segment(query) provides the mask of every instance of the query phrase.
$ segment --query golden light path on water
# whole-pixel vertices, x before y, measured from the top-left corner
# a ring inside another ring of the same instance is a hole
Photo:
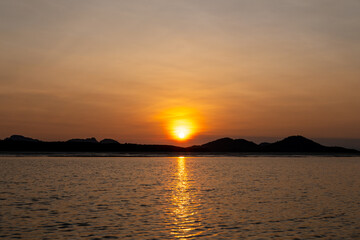
[[[197,213],[200,204],[197,198],[192,195],[192,191],[193,187],[189,178],[188,177],[188,171],[186,165],[186,158],[181,156],[177,158],[177,168],[176,177],[172,194],[172,203],[173,207],[172,211],[173,223],[173,228],[170,233],[176,238],[181,239],[185,239],[189,238],[194,237],[202,233],[201,228],[202,230],[201,221]]]

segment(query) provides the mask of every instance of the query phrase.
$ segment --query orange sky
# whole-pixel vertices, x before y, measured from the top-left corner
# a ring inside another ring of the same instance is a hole
[[[332,0],[302,1],[262,0],[258,1],[216,0],[196,0],[170,1],[166,0],[98,1],[49,1],[5,0],[0,2],[0,139],[13,134],[20,134],[45,140],[62,140],[87,137],[112,138],[122,142],[178,144],[169,135],[167,114],[174,109],[190,109],[192,119],[197,124],[191,139],[182,145],[198,144],[221,137],[282,137],[299,134],[312,138],[360,138],[360,2],[355,0],[340,1]]]

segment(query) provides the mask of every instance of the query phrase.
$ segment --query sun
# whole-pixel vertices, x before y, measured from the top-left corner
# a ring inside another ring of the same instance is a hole
[[[170,124],[169,131],[170,129],[171,137],[174,139],[178,141],[184,141],[189,139],[195,132],[195,126],[192,120],[188,119],[174,119]]]
[[[195,109],[184,107],[177,107],[173,108],[167,109],[161,112],[160,118],[163,123],[164,129],[169,139],[171,139],[180,142],[184,142],[193,138],[197,134],[199,133],[200,129],[199,115]]]
[[[189,136],[191,132],[191,131],[188,126],[175,126],[174,133],[174,134],[177,138],[179,140],[186,140]]]
[[[186,133],[184,132],[179,132],[178,135],[179,140],[180,139],[184,139],[186,137]]]

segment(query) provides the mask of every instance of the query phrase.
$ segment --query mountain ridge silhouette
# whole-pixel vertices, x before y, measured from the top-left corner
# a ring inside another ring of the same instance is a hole
[[[271,143],[263,143],[257,144],[253,142],[243,139],[222,138],[200,145],[196,145],[188,147],[181,147],[170,145],[121,143],[112,139],[105,139],[98,141],[94,137],[82,139],[78,138],[71,139],[67,141],[43,141],[19,135],[13,135],[0,141],[0,152],[88,152],[172,152],[217,153],[339,153],[360,154],[360,151],[355,150],[342,147],[330,147],[322,145],[314,141],[299,135],[295,136],[290,136],[281,140]]]

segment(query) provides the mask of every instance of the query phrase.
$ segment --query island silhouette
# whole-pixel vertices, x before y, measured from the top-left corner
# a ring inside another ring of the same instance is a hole
[[[99,142],[95,137],[83,139],[71,139],[67,141],[43,141],[19,135],[13,135],[0,141],[0,152],[5,153],[15,153],[58,152],[63,153],[72,152],[117,153],[135,153],[139,152],[146,153],[162,152],[167,153],[175,152],[188,153],[215,153],[231,153],[276,154],[282,154],[286,153],[293,154],[334,154],[338,153],[343,154],[360,154],[357,150],[334,146],[326,146],[322,145],[302,136],[290,136],[277,142],[269,143],[264,142],[259,144],[243,139],[222,138],[200,145],[196,145],[189,147],[181,147],[170,145],[144,144],[126,143],[121,143],[112,139],[104,139]]]

